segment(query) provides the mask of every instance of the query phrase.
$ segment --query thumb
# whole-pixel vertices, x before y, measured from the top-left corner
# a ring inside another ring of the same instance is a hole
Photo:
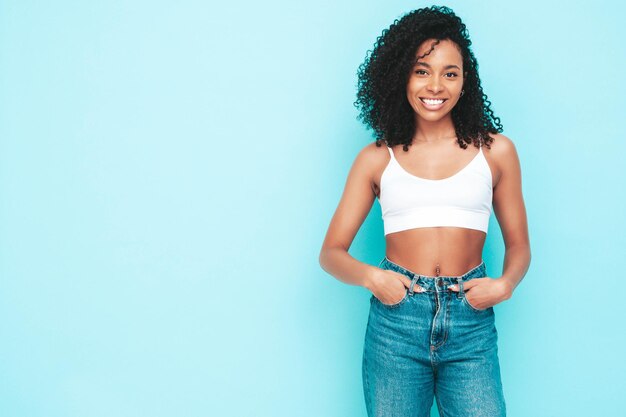
[[[464,287],[464,290],[468,290],[480,283],[480,282],[474,279],[471,279],[463,283]]]
[[[401,278],[400,278],[402,282],[406,288],[409,288],[412,281],[412,280],[408,278],[408,277],[403,274],[399,274],[401,275]]]
[[[474,284],[470,282],[472,281],[464,281],[463,284],[464,291],[470,289],[473,285]],[[448,288],[449,289],[453,291],[458,292],[460,291],[460,288],[458,284],[451,284],[453,285],[449,285]]]
[[[401,276],[400,278],[405,287],[408,289],[410,288],[412,280],[405,275],[404,274],[400,274]],[[413,289],[415,292],[419,292],[423,290],[422,289],[416,282]]]

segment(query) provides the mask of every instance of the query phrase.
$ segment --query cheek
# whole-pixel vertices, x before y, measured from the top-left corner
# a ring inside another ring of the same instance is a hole
[[[408,87],[406,93],[406,95],[409,100],[409,101],[413,101],[418,100],[419,92],[423,90],[421,85],[417,85],[417,83],[414,83]]]
[[[460,93],[460,92],[462,88],[462,81],[458,80],[448,80],[447,87],[448,91],[453,94],[456,93]]]
[[[411,102],[414,100],[414,99],[416,92],[414,88],[408,87],[406,91],[406,96],[410,103]]]
[[[421,80],[416,77],[411,77],[408,83],[407,84],[407,93],[410,94],[415,94],[422,89],[423,89],[425,83]]]

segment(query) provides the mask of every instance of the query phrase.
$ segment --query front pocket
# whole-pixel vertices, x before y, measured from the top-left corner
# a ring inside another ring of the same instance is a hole
[[[408,295],[408,289],[405,288],[405,292],[403,298],[398,302],[394,304],[386,304],[376,298],[382,306],[389,308],[393,308],[397,307],[403,303],[407,299]]]
[[[466,293],[464,291],[463,295],[462,300],[468,307],[477,312],[482,312],[488,310],[486,309],[479,309],[475,307],[468,301],[466,297]]]

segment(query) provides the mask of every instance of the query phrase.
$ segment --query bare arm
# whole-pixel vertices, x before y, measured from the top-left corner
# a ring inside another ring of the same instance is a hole
[[[495,142],[499,142],[494,148],[494,158],[497,162],[501,173],[500,178],[494,190],[493,206],[496,217],[500,226],[505,244],[505,255],[502,275],[499,279],[505,284],[507,299],[511,297],[514,290],[524,277],[530,265],[531,257],[527,219],[522,193],[522,182],[520,162],[513,142],[504,135],[497,135]]]
[[[505,255],[503,273],[500,278],[494,279],[489,277],[477,278],[468,281],[464,287],[467,291],[466,296],[469,303],[479,309],[485,309],[512,297],[513,292],[528,270],[531,258],[526,213],[522,194],[521,179],[521,168],[515,147],[512,141],[504,135],[497,134],[489,152],[500,174],[493,193],[493,207],[502,232],[505,244]],[[459,287],[455,285],[450,288],[458,293]]]
[[[355,159],[347,178],[342,196],[328,228],[319,256],[320,265],[325,271],[346,284],[362,286],[368,288],[374,276],[379,269],[375,267],[357,260],[347,252],[350,247],[356,234],[370,211],[376,197],[372,185],[372,168],[375,164],[375,145],[372,143],[361,150]]]

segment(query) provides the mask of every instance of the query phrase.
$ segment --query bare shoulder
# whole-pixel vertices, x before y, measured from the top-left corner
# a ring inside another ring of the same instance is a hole
[[[495,179],[494,184],[498,183],[502,175],[511,169],[515,170],[519,168],[519,161],[516,147],[512,139],[505,135],[500,133],[490,133],[489,135],[494,139],[490,146],[490,148],[484,147],[485,155],[495,174]]]
[[[376,146],[376,142],[373,141],[362,148],[358,154],[372,164],[388,162],[389,158],[389,151],[386,149],[387,145],[382,141],[380,146]]]
[[[372,179],[376,178],[377,174],[383,169],[389,161],[390,155],[386,145],[383,141],[380,146],[376,146],[376,142],[374,141],[363,147],[358,153],[354,163],[355,167],[358,166],[358,169],[364,172],[367,172]]]
[[[360,150],[355,161],[355,167],[358,166],[361,172],[368,177],[372,190],[376,196],[379,194],[379,186],[382,173],[389,162],[390,158],[390,154],[387,145],[382,141],[380,146],[376,146],[376,142],[373,141]]]
[[[498,162],[498,160],[516,155],[516,150],[515,145],[512,139],[505,135],[500,133],[491,133],[488,135],[494,139],[489,148],[485,147],[484,149],[491,157],[495,159],[494,162]]]
[[[387,151],[376,146],[375,142],[367,145],[360,149],[353,162],[347,177],[342,195],[331,221],[324,243],[323,247],[338,247],[348,249],[371,208],[377,194],[374,186],[373,179],[377,166],[383,161],[382,154]]]

